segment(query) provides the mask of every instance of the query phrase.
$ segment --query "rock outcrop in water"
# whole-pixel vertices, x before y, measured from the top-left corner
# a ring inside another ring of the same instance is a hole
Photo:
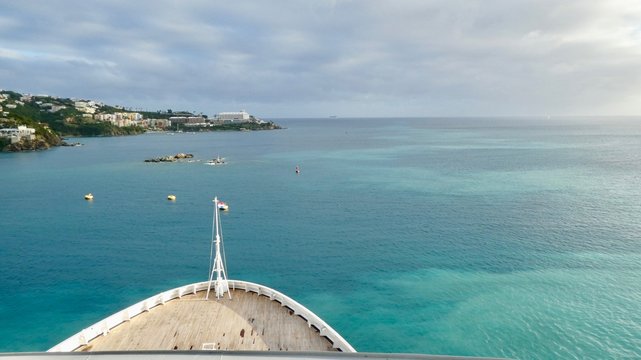
[[[179,160],[181,160],[193,158],[193,154],[183,153],[178,153],[178,154],[161,157],[158,157],[144,160],[144,162],[155,162],[153,163],[162,162],[175,162]]]

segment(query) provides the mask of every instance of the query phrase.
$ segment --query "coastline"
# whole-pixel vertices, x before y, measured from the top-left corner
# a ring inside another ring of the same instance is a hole
[[[241,132],[258,131],[281,130],[285,128],[273,122],[267,122],[263,124],[249,125],[243,123],[226,125],[201,127],[188,127],[187,129],[179,131],[152,129],[134,133],[107,134],[89,135],[80,137],[107,137],[134,136],[148,134],[165,134],[186,133],[217,132]],[[22,140],[16,143],[0,144],[0,152],[6,152],[10,153],[15,152],[44,151],[54,147],[65,146],[77,146],[77,144],[68,144],[64,142],[67,137],[77,137],[69,134],[63,136],[56,133],[52,140],[48,140],[38,134],[36,140]]]

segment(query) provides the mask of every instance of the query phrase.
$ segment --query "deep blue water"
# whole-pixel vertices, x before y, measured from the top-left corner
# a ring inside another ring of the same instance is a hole
[[[434,119],[313,119],[277,121],[288,128],[280,131],[188,134],[149,134],[131,137],[78,139],[86,146],[28,153],[0,154],[0,351],[42,351],[114,312],[155,293],[207,278],[213,197],[217,195],[231,205],[222,218],[229,277],[261,283],[282,291],[309,307],[341,333],[358,351],[397,352],[508,357],[528,359],[641,357],[641,118],[575,118],[553,119],[522,118]],[[229,163],[215,168],[201,163],[145,164],[143,159],[187,151],[203,161],[221,154]],[[89,191],[96,197],[92,203],[82,199]],[[178,197],[174,204],[165,199],[170,192]]]

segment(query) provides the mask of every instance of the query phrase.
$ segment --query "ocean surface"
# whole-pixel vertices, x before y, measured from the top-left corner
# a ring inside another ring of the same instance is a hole
[[[207,278],[213,197],[217,195],[231,206],[222,216],[229,277],[261,283],[286,293],[311,309],[336,329],[359,351],[510,357],[520,359],[578,359],[641,358],[641,118],[585,118],[301,119],[275,120],[287,129],[275,131],[154,134],[126,137],[72,139],[86,146],[57,148],[46,151],[0,155],[0,351],[43,351],[99,320],[155,293]],[[143,159],[182,152],[192,153],[200,162],[145,164]],[[202,162],[220,155],[228,160],[225,166],[207,166]],[[89,191],[96,197],[91,203],[82,199]],[[175,202],[166,201],[168,193],[178,196]]]

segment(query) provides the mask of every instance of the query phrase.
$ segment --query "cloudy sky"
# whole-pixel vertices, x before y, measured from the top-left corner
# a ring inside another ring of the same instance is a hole
[[[172,108],[213,114],[217,112],[245,109],[261,117],[392,116],[554,115],[641,115],[641,1],[635,0],[331,0],[224,0],[181,1],[167,0],[51,1],[22,0],[0,2],[0,88],[29,93],[102,100],[110,104],[153,110]]]

